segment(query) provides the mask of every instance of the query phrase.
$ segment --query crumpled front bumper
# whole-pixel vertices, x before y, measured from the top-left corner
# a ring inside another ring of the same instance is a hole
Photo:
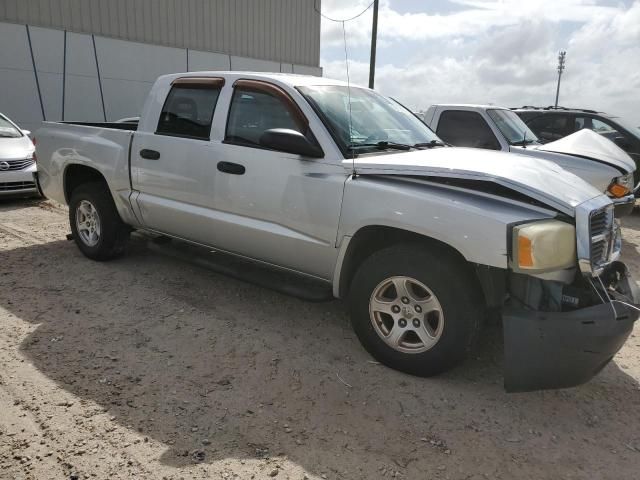
[[[517,392],[570,387],[585,383],[599,373],[621,348],[629,336],[639,315],[638,309],[605,298],[607,302],[575,310],[562,312],[544,312],[511,307],[505,308],[503,312],[503,320],[505,352],[505,370],[504,374],[505,388],[508,392]],[[616,261],[610,268],[616,268],[623,273],[616,282],[616,293],[626,304],[640,305],[640,291],[624,265]],[[607,278],[610,272],[606,271],[600,277]]]

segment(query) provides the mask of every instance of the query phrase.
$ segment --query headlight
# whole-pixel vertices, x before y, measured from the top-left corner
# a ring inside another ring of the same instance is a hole
[[[576,251],[576,238],[575,227],[570,224],[556,220],[546,220],[533,223],[519,225],[513,228],[512,267],[515,271],[520,271],[528,273],[539,273],[567,268],[574,266],[577,260]]]
[[[609,186],[607,190],[609,195],[615,198],[619,198],[623,197],[627,195],[632,191],[634,187],[633,182],[634,181],[632,173],[615,178]]]

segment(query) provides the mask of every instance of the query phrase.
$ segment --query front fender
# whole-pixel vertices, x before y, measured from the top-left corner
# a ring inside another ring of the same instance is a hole
[[[404,230],[437,240],[455,249],[469,262],[501,268],[508,268],[507,243],[509,225],[517,222],[554,217],[557,213],[552,210],[528,205],[512,200],[417,179],[397,176],[375,176],[361,175],[346,182],[338,235],[338,239],[354,236],[362,228],[370,226],[383,226]],[[337,269],[341,263],[339,258]]]

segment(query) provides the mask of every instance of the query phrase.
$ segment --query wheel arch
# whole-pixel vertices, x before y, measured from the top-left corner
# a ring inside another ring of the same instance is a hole
[[[63,178],[63,190],[66,203],[69,204],[73,190],[83,184],[93,182],[100,182],[105,184],[108,189],[108,184],[103,174],[95,168],[80,164],[70,164],[65,167]]]
[[[334,277],[334,297],[344,298],[348,292],[354,275],[359,266],[364,260],[377,251],[390,246],[402,243],[417,243],[440,250],[443,254],[447,254],[468,268],[480,287],[480,283],[473,266],[460,251],[445,242],[429,236],[400,228],[381,225],[370,225],[359,228],[352,237],[345,237],[341,240],[348,243],[343,246]]]

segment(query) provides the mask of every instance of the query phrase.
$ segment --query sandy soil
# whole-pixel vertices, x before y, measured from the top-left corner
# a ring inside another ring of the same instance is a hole
[[[5,479],[199,479],[307,479],[637,479],[640,474],[640,326],[614,361],[593,381],[576,389],[507,395],[502,388],[501,330],[496,325],[485,330],[474,359],[449,374],[433,379],[413,378],[375,364],[356,341],[341,302],[306,303],[150,252],[135,243],[126,257],[110,263],[87,261],[65,236],[68,231],[66,211],[47,202],[0,202],[0,478]],[[640,279],[640,214],[625,221],[626,259]]]

